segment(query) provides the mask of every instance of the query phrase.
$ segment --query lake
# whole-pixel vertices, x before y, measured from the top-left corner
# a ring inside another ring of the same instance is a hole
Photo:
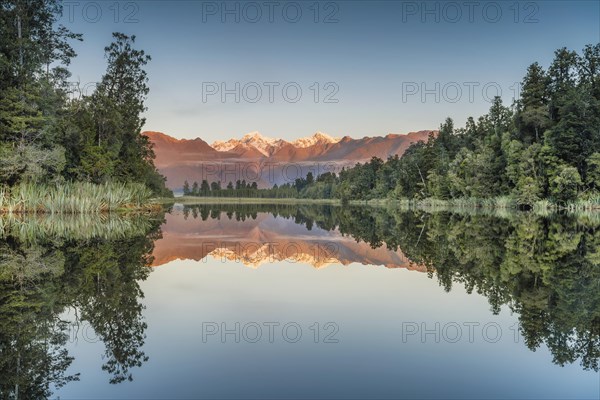
[[[209,204],[196,206],[176,205],[160,216],[0,217],[0,398],[49,399],[346,398],[600,398],[600,216],[595,214],[569,215],[538,215],[531,213],[401,210],[352,206]]]

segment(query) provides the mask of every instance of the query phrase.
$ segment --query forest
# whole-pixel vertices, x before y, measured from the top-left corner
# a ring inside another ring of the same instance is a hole
[[[258,189],[245,182],[230,183],[223,189],[219,183],[211,186],[206,182],[184,187],[184,195],[229,197],[310,198],[332,198],[344,201],[380,199],[415,200],[430,204],[442,202],[459,205],[486,205],[500,207],[540,208],[573,206],[592,209],[600,207],[600,44],[586,46],[580,53],[563,48],[557,50],[550,66],[546,70],[536,62],[530,65],[521,83],[520,98],[509,106],[504,105],[499,97],[494,98],[488,113],[476,119],[469,117],[464,128],[455,127],[451,117],[442,123],[437,134],[431,134],[427,142],[420,141],[411,145],[401,157],[395,156],[384,160],[374,157],[369,161],[341,171],[337,174],[329,172],[315,177],[310,173],[304,178],[268,189]]]
[[[468,119],[464,128],[456,127],[449,117],[428,140],[412,144],[401,157],[377,158],[334,173],[303,177],[268,189],[260,189],[252,182],[185,182],[184,196],[339,199],[343,202],[379,199],[419,201],[429,204],[440,203],[529,208],[572,207],[595,209],[600,207],[600,44],[586,46],[580,53],[564,48],[556,50],[553,61],[546,69],[536,62],[529,66],[522,81],[519,99],[508,107],[496,96],[487,115]],[[72,43],[83,40],[83,36],[57,24],[63,7],[58,0],[5,1],[0,8],[0,32],[5,39],[0,44],[0,211],[71,212],[106,211],[133,204],[138,206],[151,197],[172,197],[153,161],[155,156],[149,139],[140,133],[144,123],[145,100],[149,92],[149,79],[144,69],[152,57],[135,47],[136,37],[114,32],[112,42],[105,47],[106,70],[92,93],[83,95],[72,81],[69,66],[76,54]]]
[[[99,80],[93,93],[84,95],[76,83],[72,82],[69,66],[76,54],[72,43],[84,40],[82,36],[57,23],[63,9],[59,0],[14,1],[0,3],[0,147],[0,210],[19,209],[27,202],[38,211],[43,210],[47,204],[73,203],[88,198],[99,203],[110,202],[114,190],[126,191],[124,201],[115,196],[115,201],[127,202],[133,197],[168,196],[164,178],[159,174],[153,163],[154,154],[149,139],[140,133],[145,121],[141,115],[146,109],[144,102],[149,92],[148,77],[144,68],[152,58],[143,51],[135,48],[136,37],[114,32],[112,42],[105,46],[106,72]],[[65,193],[70,189],[79,195],[64,199]],[[46,194],[47,188],[59,188],[52,195]]]

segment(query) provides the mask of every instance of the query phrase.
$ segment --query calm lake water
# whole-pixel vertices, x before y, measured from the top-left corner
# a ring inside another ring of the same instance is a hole
[[[43,399],[350,398],[600,398],[600,215],[538,216],[531,214],[433,213],[353,207],[270,205],[206,205],[190,207],[176,206],[161,217],[0,218],[0,398]]]

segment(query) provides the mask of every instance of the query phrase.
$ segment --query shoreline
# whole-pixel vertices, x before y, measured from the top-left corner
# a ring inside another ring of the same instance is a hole
[[[184,196],[180,197],[155,199],[157,204],[168,205],[176,204],[176,203],[185,205],[208,204],[314,204],[337,205],[341,205],[341,201],[337,199],[310,199],[288,198],[257,198],[235,197],[205,197]]]
[[[581,200],[565,205],[558,205],[546,200],[542,200],[532,207],[526,208],[520,208],[514,203],[505,198],[479,199],[456,199],[452,200],[426,199],[421,200],[391,199],[349,200],[345,203],[338,199],[281,198],[223,197],[205,197],[183,196],[181,197],[155,199],[157,204],[168,205],[177,204],[190,205],[213,204],[316,204],[340,206],[345,204],[355,206],[392,207],[432,210],[489,210],[523,212],[572,212],[577,211],[600,212],[600,204]]]

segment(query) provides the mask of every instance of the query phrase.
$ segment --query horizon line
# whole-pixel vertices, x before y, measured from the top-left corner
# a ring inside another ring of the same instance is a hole
[[[301,136],[291,140],[282,139],[281,137],[275,137],[264,135],[259,131],[256,130],[248,132],[238,137],[232,136],[223,140],[219,140],[213,141],[213,143],[217,141],[226,141],[234,139],[238,140],[242,139],[246,136],[257,133],[265,139],[273,139],[286,141],[290,143],[300,139],[313,137],[318,134],[322,134],[341,140],[347,137],[354,140],[358,140],[368,138],[374,138],[379,137],[384,138],[390,135],[394,135],[407,136],[414,133],[427,132],[436,132],[440,129],[423,129],[419,130],[411,131],[404,133],[389,132],[384,135],[364,136],[358,137],[351,135],[333,136],[323,131],[318,130],[307,136]],[[148,133],[157,133],[180,141],[187,140],[189,141],[199,139],[205,141],[200,135],[192,138],[178,137],[160,130],[144,129],[140,133],[144,135]]]

